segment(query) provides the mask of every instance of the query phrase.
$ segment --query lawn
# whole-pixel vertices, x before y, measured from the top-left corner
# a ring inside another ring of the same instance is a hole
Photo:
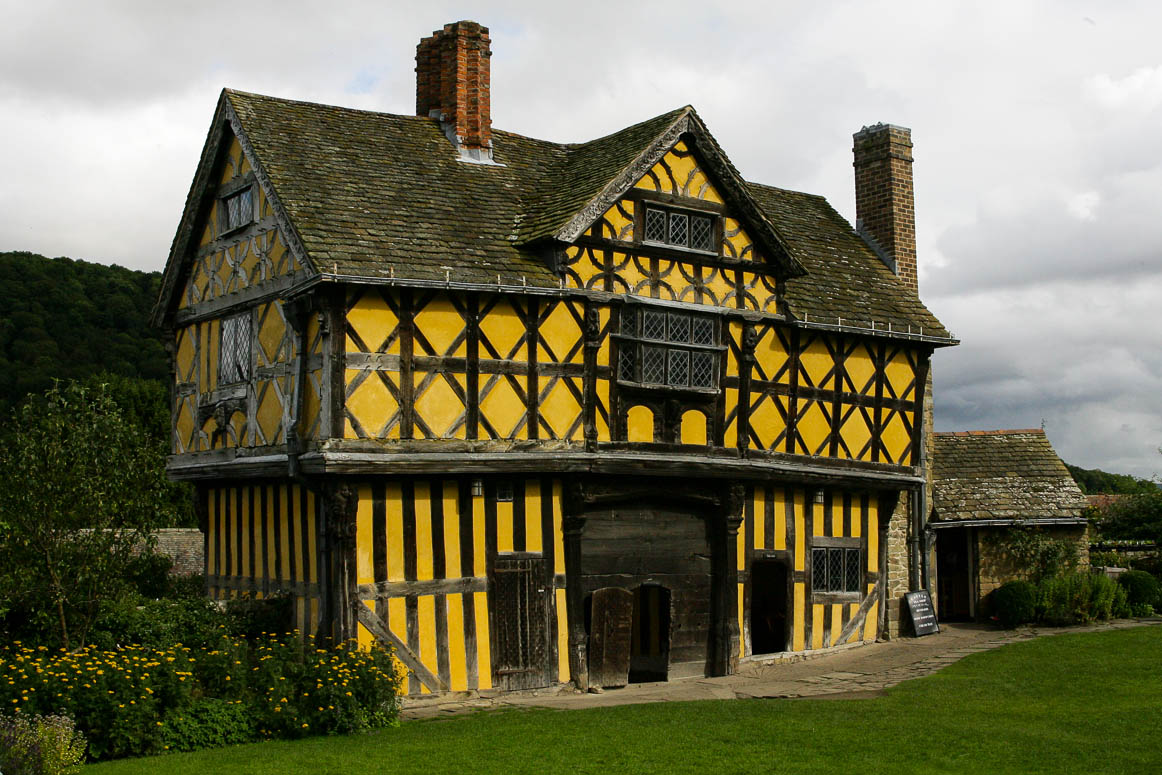
[[[90,765],[84,775],[139,773],[174,775],[213,773],[474,773],[767,773],[935,773],[1068,772],[1153,773],[1162,768],[1162,627],[1047,637],[972,656],[932,676],[905,683],[876,698],[845,701],[807,700],[759,700],[656,704],[580,711],[513,710],[403,723],[401,728],[354,736],[253,744],[194,753]]]

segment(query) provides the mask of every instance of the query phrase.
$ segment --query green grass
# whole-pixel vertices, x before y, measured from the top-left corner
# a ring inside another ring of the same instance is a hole
[[[994,773],[1073,772],[1150,773],[1162,770],[1162,626],[1048,637],[974,655],[934,675],[900,685],[883,697],[846,701],[804,700],[759,700],[658,704],[578,711],[512,710],[405,723],[398,729],[353,736],[257,744],[146,759],[117,761],[85,767],[85,775],[243,773],[489,773],[766,773]]]

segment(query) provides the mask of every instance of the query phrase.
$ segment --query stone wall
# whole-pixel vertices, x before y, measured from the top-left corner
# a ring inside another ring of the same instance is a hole
[[[1019,579],[1029,579],[1028,568],[1017,564],[997,546],[996,537],[1010,527],[982,528],[976,530],[977,541],[978,573],[980,601],[984,601],[990,593],[1006,582]],[[1088,528],[1085,524],[1075,526],[1049,527],[1042,528],[1044,534],[1053,539],[1066,538],[1077,542],[1080,567],[1088,567]]]
[[[169,528],[156,531],[157,552],[170,557],[173,562],[172,574],[177,575],[192,575],[204,573],[204,542],[203,533],[197,529]]]

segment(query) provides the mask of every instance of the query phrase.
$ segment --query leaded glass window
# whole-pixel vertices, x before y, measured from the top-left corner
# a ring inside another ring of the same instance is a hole
[[[812,584],[815,592],[856,593],[860,592],[861,572],[860,550],[856,548],[828,548],[812,548]]]
[[[625,306],[621,313],[618,379],[625,382],[681,388],[716,389],[721,349],[717,341],[717,324],[712,317],[671,310]]]
[[[248,381],[250,374],[251,331],[249,314],[246,313],[223,319],[221,325],[221,339],[219,353],[219,384],[230,384]]]
[[[225,210],[224,231],[230,231],[251,223],[253,219],[253,201],[251,188],[248,187],[222,200]]]
[[[642,241],[704,252],[717,252],[714,242],[716,227],[716,217],[674,210],[652,205],[645,208]]]

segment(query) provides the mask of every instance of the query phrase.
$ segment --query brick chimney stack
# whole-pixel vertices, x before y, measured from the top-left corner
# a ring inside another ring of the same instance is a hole
[[[872,241],[885,261],[906,284],[918,293],[913,180],[912,175],[912,145],[909,129],[882,123],[862,129],[854,135],[854,154],[857,230]]]
[[[489,59],[491,55],[488,29],[473,21],[460,21],[433,32],[431,37],[423,38],[417,46],[416,64],[417,82],[416,115],[440,118],[447,135],[466,158],[483,161],[491,157],[490,86]]]

